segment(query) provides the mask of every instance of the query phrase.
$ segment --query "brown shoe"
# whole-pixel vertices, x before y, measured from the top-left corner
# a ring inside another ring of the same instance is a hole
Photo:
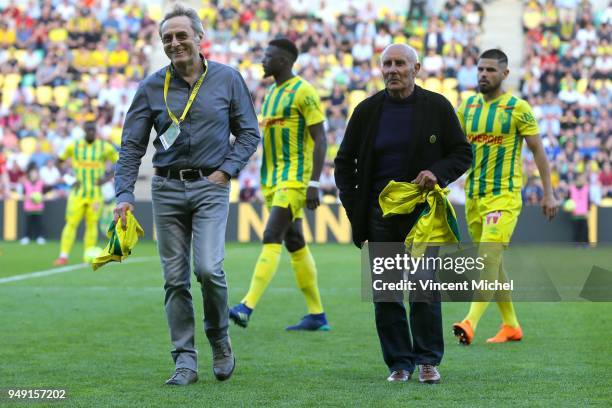
[[[435,365],[422,364],[424,365],[419,365],[419,382],[422,383],[432,384],[436,384],[440,382],[441,377]]]
[[[412,373],[406,370],[399,369],[401,370],[397,370],[393,371],[387,379],[388,382],[404,382],[408,381],[411,377]]]

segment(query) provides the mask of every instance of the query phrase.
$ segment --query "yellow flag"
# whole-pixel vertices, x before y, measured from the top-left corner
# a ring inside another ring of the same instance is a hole
[[[442,189],[437,183],[433,190],[424,190],[414,183],[390,181],[380,194],[379,203],[385,217],[412,213],[417,205],[426,203],[425,209],[421,213],[418,219],[406,237],[405,242],[406,248],[411,249],[415,244],[450,243],[456,243],[461,239],[454,209],[447,198],[449,189]]]
[[[109,262],[116,261],[121,262],[129,256],[137,243],[139,238],[144,236],[144,231],[132,213],[129,210],[126,215],[126,221],[127,227],[124,229],[122,225],[117,226],[113,220],[110,225],[107,232],[107,236],[110,240],[101,254],[92,261],[92,266],[94,271]],[[121,224],[121,219],[119,219],[117,224]]]

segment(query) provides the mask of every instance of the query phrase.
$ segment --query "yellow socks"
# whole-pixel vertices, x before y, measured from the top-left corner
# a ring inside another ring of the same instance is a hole
[[[60,250],[61,254],[69,254],[75,240],[78,226],[78,223],[68,222],[65,225],[62,231],[60,245]]]
[[[254,309],[276,272],[277,270],[281,255],[281,244],[270,243],[272,244],[263,244],[262,251],[256,263],[249,290],[242,302],[249,308]]]
[[[490,302],[471,302],[470,307],[468,314],[465,319],[470,321],[473,329],[475,331],[479,321],[489,305]]]
[[[304,295],[309,314],[317,314],[324,313],[317,282],[317,272],[314,260],[307,245],[306,247],[290,253],[292,266],[298,286]]]
[[[517,318],[513,304],[510,300],[509,302],[497,302],[500,313],[502,317],[503,323],[514,328],[519,327],[519,323]]]
[[[98,219],[90,219],[86,218],[84,237],[84,251],[97,245],[98,231]]]
[[[318,314],[323,313],[323,308],[317,283],[317,273],[314,260],[307,246],[297,251],[290,253],[292,266],[298,286],[305,298],[309,314]],[[242,301],[249,308],[254,309],[276,272],[280,261],[282,244],[264,244],[262,250],[255,267],[249,290],[247,294]]]
[[[520,327],[518,321],[512,301],[510,292],[501,291],[496,293],[496,301],[504,324],[505,324],[514,328]],[[466,317],[471,323],[474,330],[476,329],[478,322],[486,310],[490,302],[471,302],[470,309],[468,314]],[[502,282],[509,282],[500,258],[500,263],[498,268],[499,274],[495,278]]]

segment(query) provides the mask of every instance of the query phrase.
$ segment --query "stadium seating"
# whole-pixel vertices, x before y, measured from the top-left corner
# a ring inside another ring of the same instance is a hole
[[[589,1],[576,2],[577,10],[556,9],[552,1],[531,1],[525,7],[523,20],[525,24],[523,76],[520,86],[522,97],[533,102],[534,111],[542,129],[552,128],[549,133],[542,136],[552,168],[554,187],[559,198],[564,199],[568,197],[570,186],[575,183],[581,174],[585,174],[590,187],[590,200],[596,204],[612,204],[612,190],[607,177],[602,177],[602,169],[612,161],[612,138],[610,138],[609,123],[602,122],[599,118],[609,118],[612,110],[610,71],[610,49],[599,42],[609,36],[610,16],[612,10],[608,4],[607,10],[593,10],[594,3]],[[538,177],[533,159],[529,155],[525,161],[525,178]],[[587,99],[588,95],[594,95],[596,104],[590,107]],[[568,94],[573,88],[577,94]],[[549,91],[553,97],[547,100]],[[603,72],[598,66],[606,67]],[[552,75],[552,82],[546,79]]]
[[[0,22],[9,28],[0,32],[2,69],[0,73],[0,120],[8,126],[4,136],[3,166],[9,168],[14,160],[27,165],[27,157],[33,150],[28,142],[16,144],[27,148],[15,149],[12,135],[21,139],[44,131],[52,146],[64,146],[58,139],[82,136],[82,121],[86,118],[97,118],[105,136],[113,143],[119,143],[123,114],[118,104],[121,93],[131,99],[140,80],[148,74],[152,51],[159,46],[157,23],[163,16],[162,3],[138,1],[89,3],[85,6],[76,0],[69,0],[72,10],[52,14],[52,18],[42,21],[36,9],[26,8],[27,2],[16,2],[16,9],[8,13],[0,5]],[[330,151],[335,151],[342,138],[344,125],[359,102],[383,87],[378,66],[380,51],[391,41],[412,44],[424,58],[431,46],[443,58],[458,52],[458,66],[444,66],[441,75],[427,75],[423,70],[416,84],[443,94],[455,105],[474,93],[474,89],[460,89],[458,79],[451,74],[469,57],[478,57],[483,18],[482,7],[474,1],[442,2],[438,10],[428,9],[427,15],[407,19],[406,13],[394,13],[386,6],[354,5],[341,13],[334,9],[300,10],[275,6],[273,2],[249,2],[201,0],[199,13],[205,25],[206,37],[202,42],[202,52],[209,58],[235,66],[243,73],[252,94],[256,110],[260,111],[268,81],[262,81],[261,56],[268,40],[280,34],[295,40],[302,53],[294,68],[318,89],[326,109],[333,105],[340,113],[330,130]],[[610,117],[609,43],[592,42],[593,29],[597,39],[609,36],[610,11],[595,10],[583,0],[573,13],[560,13],[548,1],[525,1],[524,74],[519,87],[523,97],[533,103],[540,120],[546,89],[545,78],[548,73],[554,74],[556,99],[577,97],[570,88],[574,82],[578,101],[572,105],[561,102],[562,115],[552,119],[561,123],[561,134],[543,135],[549,157],[553,163],[555,187],[560,195],[565,194],[577,171],[587,171],[592,182],[597,183],[599,173],[611,156],[612,142],[600,119]],[[27,44],[20,43],[14,34],[18,19],[29,17],[48,28],[45,40]],[[374,51],[370,59],[357,62],[352,51],[364,35]],[[27,109],[41,116],[44,128],[26,130],[21,119]],[[140,29],[130,32],[127,42],[116,27],[127,27],[128,17],[136,19]],[[598,101],[608,103],[593,109],[581,105],[590,88]],[[244,172],[239,185],[259,186],[256,172]],[[532,158],[526,154],[525,177],[537,175]],[[574,130],[573,143],[579,154],[568,150],[568,126]],[[39,84],[37,80],[46,68],[53,73],[51,80]],[[572,127],[562,121],[571,110],[577,119]],[[559,152],[564,152],[569,164],[555,162]],[[577,60],[585,50],[592,55],[579,64]],[[594,131],[585,136],[584,123],[590,123]],[[342,97],[332,95],[333,86],[340,86]],[[251,160],[257,167],[262,156],[259,152]],[[603,195],[610,194],[611,186],[602,186]],[[262,200],[260,195],[244,195],[250,199]],[[562,78],[569,69],[572,81]],[[31,61],[43,61],[32,70]],[[561,21],[561,14],[574,18]],[[62,69],[61,61],[69,62]],[[437,35],[427,37],[432,30]],[[47,57],[52,63],[47,68]]]
[[[84,119],[92,118],[98,120],[100,126],[114,129],[106,135],[113,142],[117,142],[116,129],[121,127],[122,116],[115,114],[116,104],[111,101],[98,102],[98,97],[104,88],[113,88],[117,95],[133,95],[138,84],[148,73],[149,59],[144,51],[151,52],[158,42],[156,22],[163,15],[159,4],[141,1],[111,2],[85,2],[70,0],[62,5],[62,13],[58,12],[59,2],[48,2],[53,8],[48,16],[41,10],[42,2],[5,2],[0,7],[0,26],[4,27],[0,33],[2,68],[0,72],[0,117],[3,127],[0,137],[1,175],[16,162],[23,172],[30,163],[28,159],[37,149],[39,135],[46,139],[49,146],[66,146],[58,139],[80,137]],[[20,21],[30,21],[44,34],[42,38],[22,38],[16,34]],[[116,27],[126,27],[130,24],[137,24],[141,29],[131,31],[127,37],[111,26],[116,23]],[[15,192],[0,184],[0,199]]]

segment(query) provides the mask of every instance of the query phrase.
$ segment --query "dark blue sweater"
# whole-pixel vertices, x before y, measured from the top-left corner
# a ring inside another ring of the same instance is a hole
[[[393,98],[389,94],[385,94],[378,131],[374,141],[372,184],[372,197],[377,197],[390,180],[409,181],[404,179],[406,175],[406,164],[412,155],[409,150],[412,126],[415,97],[414,91],[408,98],[398,100]]]

